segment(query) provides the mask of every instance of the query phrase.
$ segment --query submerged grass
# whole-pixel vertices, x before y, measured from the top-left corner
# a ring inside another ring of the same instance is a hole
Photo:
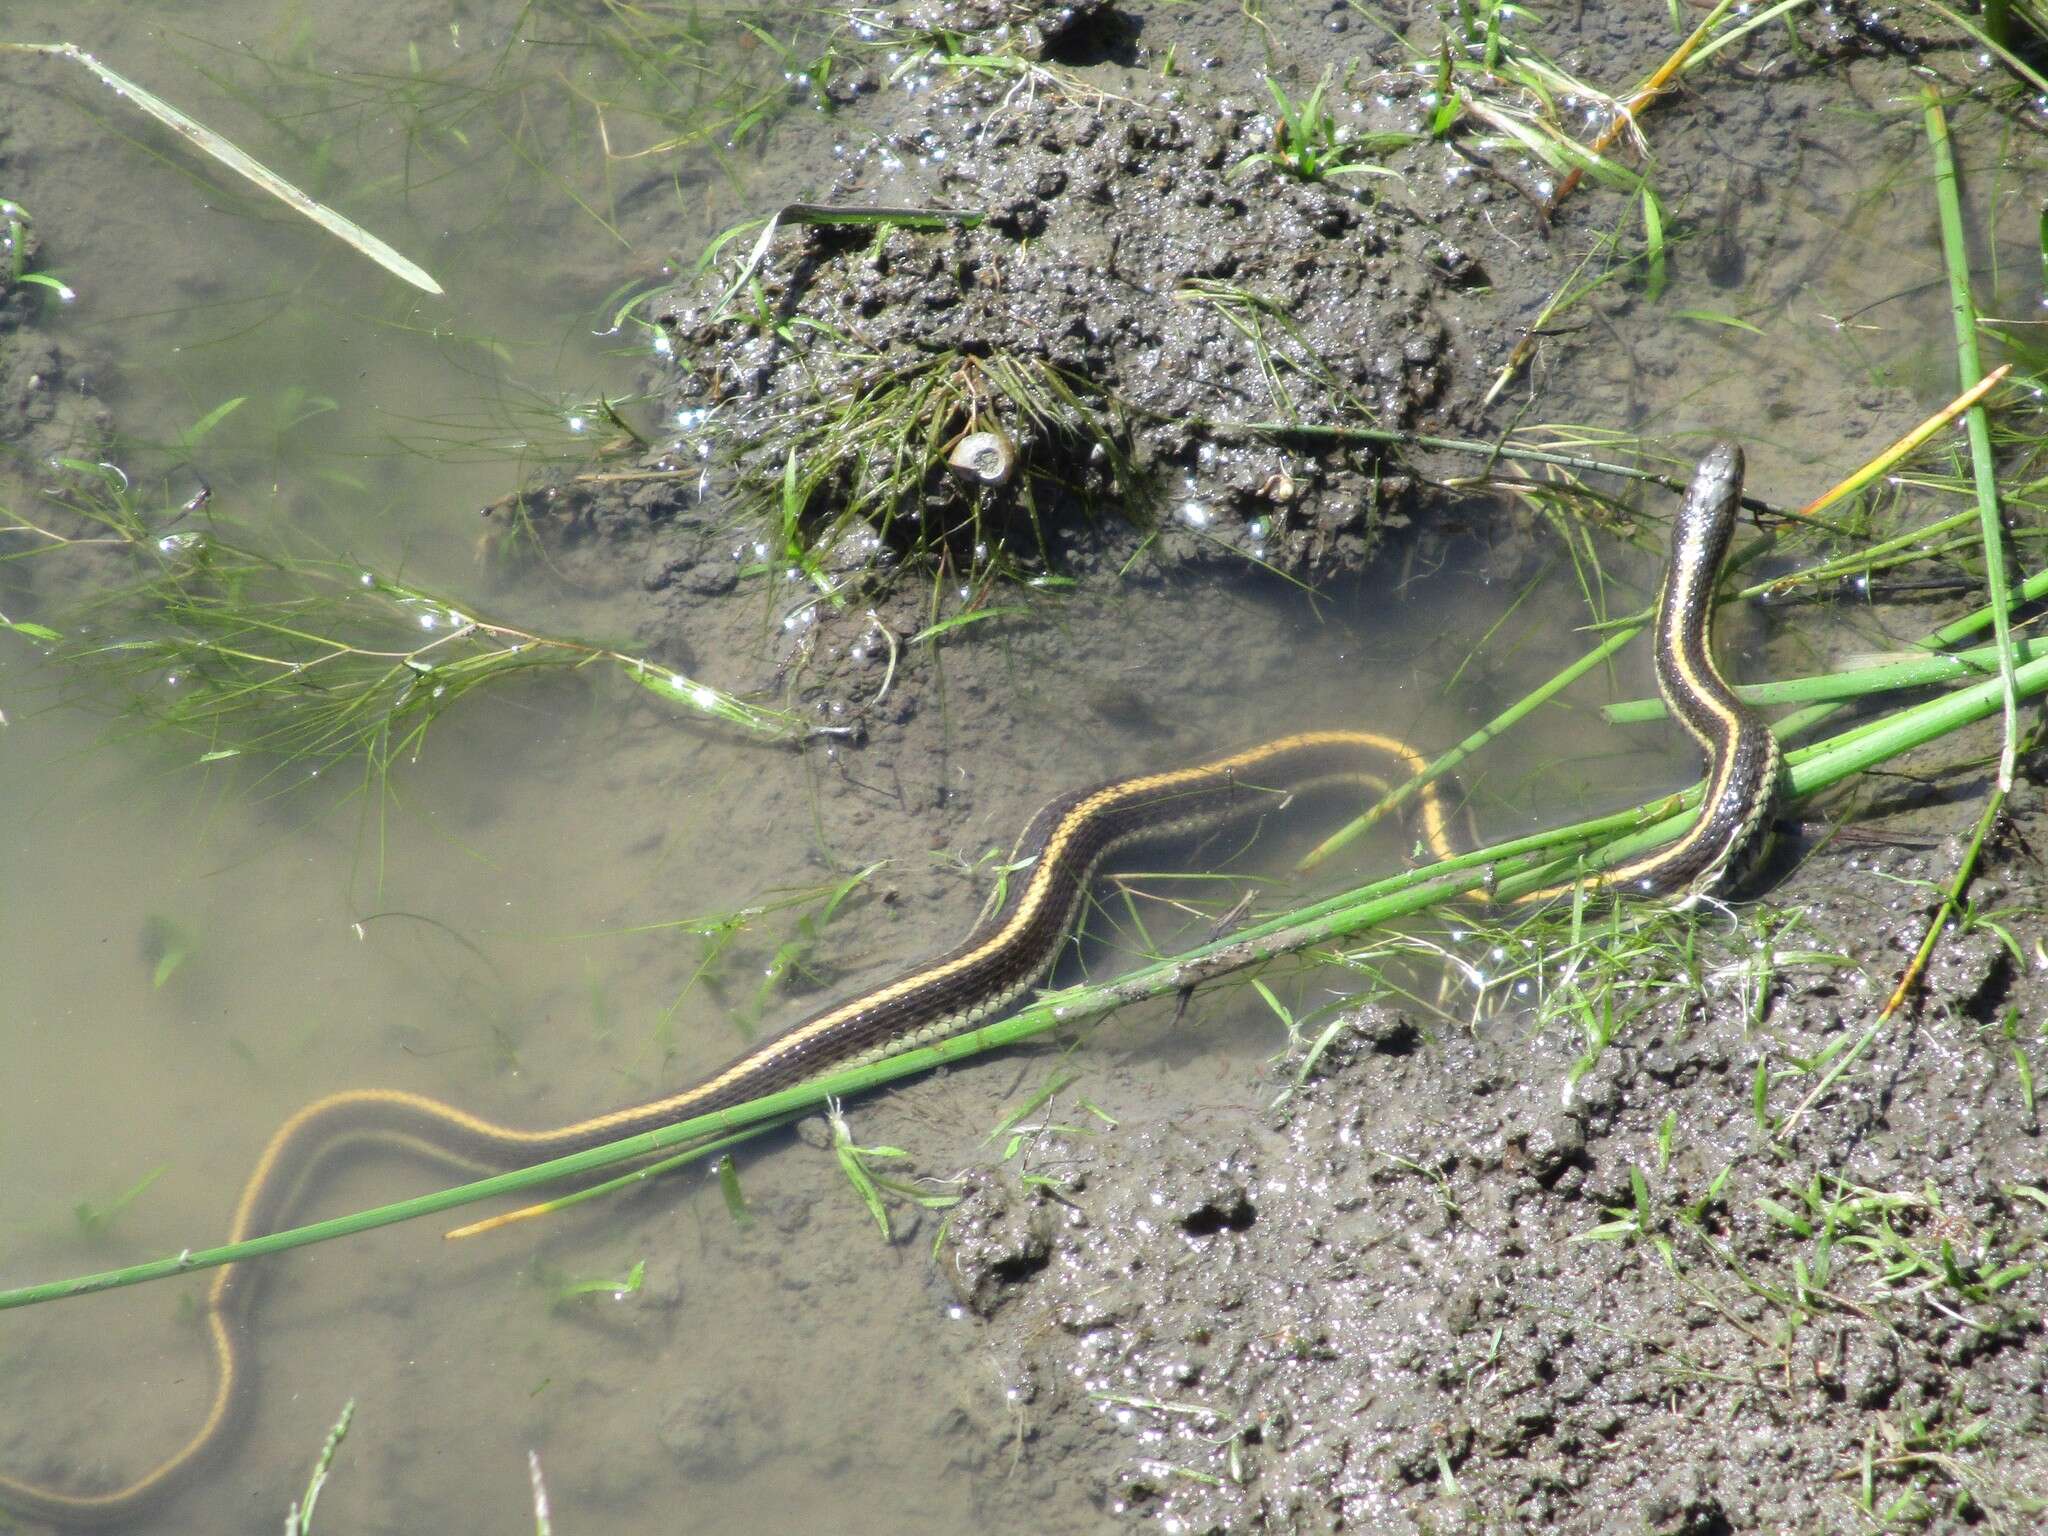
[[[240,175],[404,281],[433,296],[444,291],[430,274],[371,232],[308,195],[223,136],[70,43],[0,42],[0,52],[51,56],[78,64],[114,91],[117,98],[128,101],[210,157]]]
[[[536,672],[601,666],[698,715],[774,740],[800,740],[813,730],[789,712],[752,703],[651,660],[599,644],[536,632],[473,614],[449,599],[342,559],[274,553],[229,519],[208,513],[203,496],[180,507],[148,509],[117,468],[67,460],[74,490],[38,521],[0,511],[0,564],[114,552],[123,559],[124,579],[97,582],[57,624],[0,621],[65,665],[121,688],[130,704],[151,723],[198,740],[200,766],[243,758],[258,768],[252,788],[283,787],[357,758],[367,783],[380,787],[394,765],[417,756],[442,713],[477,687]]]
[[[331,155],[341,140],[370,126],[402,135],[403,156],[392,177],[400,194],[416,193],[444,177],[488,174],[509,194],[497,202],[500,216],[519,220],[523,205],[511,194],[536,193],[553,205],[570,207],[623,247],[628,244],[619,204],[676,164],[683,151],[711,156],[732,184],[742,175],[742,152],[758,144],[772,125],[807,99],[817,104],[838,57],[821,14],[801,4],[716,8],[661,4],[583,6],[568,0],[528,0],[507,47],[479,47],[456,18],[438,55],[414,42],[382,68],[337,67],[302,39],[258,63],[268,91],[287,86],[296,105],[275,126],[315,158]],[[187,34],[167,38],[229,95],[244,95],[249,54]]]
[[[347,1436],[356,1408],[356,1399],[350,1398],[344,1405],[337,1420],[329,1432],[318,1455],[303,1494],[291,1504],[284,1525],[285,1536],[313,1536],[315,1514],[318,1502],[331,1473],[335,1457]]]

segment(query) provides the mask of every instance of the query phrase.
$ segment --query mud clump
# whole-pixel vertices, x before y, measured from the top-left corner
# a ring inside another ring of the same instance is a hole
[[[1877,1039],[1863,1068],[1780,1141],[1753,1122],[1750,1087],[1763,1062],[1767,1124],[1780,1126],[1813,1077],[1791,1068],[1845,1039],[1871,988],[1772,986],[1760,1029],[1740,985],[1723,979],[1694,994],[1675,987],[1610,1049],[1574,1064],[1571,1043],[1515,1025],[1425,1029],[1405,1013],[1374,1005],[1316,1058],[1316,1073],[1263,1120],[1127,1123],[1114,1141],[1064,1137],[1038,1148],[1031,1181],[984,1175],[956,1212],[942,1266],[958,1295],[985,1317],[1009,1399],[1024,1404],[1040,1467],[1093,1467],[1105,1510],[1191,1532],[1482,1529],[1693,1532],[1846,1528],[1863,1508],[2016,1533],[2048,1494],[2048,1361],[2040,1322],[2048,1299],[2048,1198],[2040,1195],[2040,1128],[2021,1074],[1997,1030],[1903,1025]],[[1816,922],[1886,908],[1910,859],[1827,875]],[[1864,923],[1838,976],[1887,975],[1917,910],[1890,928]],[[1707,975],[1730,963],[1723,920],[1696,935]],[[2007,974],[1996,1006],[2038,1007],[2038,984]],[[1014,1264],[1020,1245],[986,1240],[995,1231],[1030,1234],[1030,1264]]]
[[[42,305],[54,302],[50,288],[14,278],[13,271],[34,271],[41,245],[32,225],[0,197],[0,420],[6,453],[0,455],[0,505],[33,503],[39,499],[55,464],[65,459],[97,459],[111,432],[112,416],[100,397],[98,378],[104,368],[34,325]],[[0,535],[0,553],[17,556],[0,561],[0,609],[25,602],[31,589],[45,602],[55,594],[87,589],[97,580],[113,579],[119,564],[112,558],[71,561],[72,569],[54,578],[35,569],[49,563],[18,558],[21,545]]]
[[[1028,526],[1064,526],[1113,506],[1158,521],[1170,559],[1253,556],[1289,567],[1356,565],[1407,505],[1412,483],[1351,428],[1395,429],[1476,420],[1485,367],[1507,336],[1498,302],[1469,315],[1457,295],[1488,284],[1488,263],[1506,256],[1503,234],[1528,234],[1532,211],[1494,206],[1490,225],[1475,218],[1491,188],[1445,190],[1422,166],[1443,156],[1433,147],[1400,179],[1373,134],[1412,135],[1420,114],[1411,73],[1390,67],[1360,90],[1367,116],[1329,146],[1351,169],[1305,180],[1278,149],[1275,103],[1177,79],[1141,101],[1037,78],[955,71],[936,76],[921,104],[878,127],[866,103],[844,114],[835,156],[844,168],[818,200],[836,207],[908,203],[980,214],[978,225],[945,229],[803,227],[775,236],[742,299],[706,285],[670,294],[656,309],[686,370],[668,393],[672,414],[707,421],[703,441],[729,451],[743,480],[778,485],[789,457],[855,448],[843,469],[805,488],[814,518],[862,500],[879,473],[834,426],[911,388],[925,389],[908,439],[927,467],[868,506],[866,520],[918,536],[1003,537],[1027,566],[1044,557]],[[978,431],[1000,432],[1016,445],[1021,471],[1006,487],[964,485],[940,466],[949,443]],[[1049,7],[1032,23],[1048,47],[1104,36],[1104,7]]]
[[[1113,14],[1109,0],[1000,0],[913,0],[876,11],[872,24],[879,29],[901,33],[932,35],[947,34],[974,39],[977,47],[1011,50],[1026,60],[1067,59],[1094,40]]]

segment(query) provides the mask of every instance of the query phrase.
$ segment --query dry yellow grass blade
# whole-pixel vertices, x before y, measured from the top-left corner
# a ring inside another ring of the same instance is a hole
[[[1789,514],[1796,518],[1811,518],[1826,507],[1872,482],[1927,441],[1984,397],[2011,373],[2013,364],[2002,365],[1820,496]]]

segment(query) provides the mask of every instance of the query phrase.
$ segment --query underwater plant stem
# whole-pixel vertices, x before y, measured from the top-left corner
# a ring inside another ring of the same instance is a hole
[[[431,295],[442,295],[443,289],[430,274],[371,232],[313,198],[224,137],[140,85],[99,62],[93,55],[68,42],[50,43],[0,42],[0,52],[21,52],[63,58],[82,66],[115,92],[204,153],[251,182],[404,281]]]

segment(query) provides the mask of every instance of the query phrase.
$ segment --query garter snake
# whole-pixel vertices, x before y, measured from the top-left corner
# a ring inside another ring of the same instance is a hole
[[[1686,901],[1743,883],[1765,853],[1782,770],[1782,754],[1770,726],[1741,700],[1717,668],[1712,655],[1713,596],[1738,517],[1745,461],[1738,444],[1715,442],[1697,464],[1673,530],[1672,547],[1654,619],[1653,656],[1658,690],[1671,714],[1707,753],[1708,773],[1699,816],[1682,836],[1632,861],[1599,872],[1598,884],[1634,896],[1679,895]],[[1570,883],[1515,898],[1524,902],[1545,899],[1572,889]]]
[[[375,1090],[340,1092],[307,1105],[276,1129],[245,1185],[230,1227],[231,1244],[276,1229],[321,1163],[351,1143],[402,1144],[463,1166],[520,1167],[680,1121],[960,1032],[1012,1003],[1050,970],[1100,863],[1122,847],[1258,814],[1320,784],[1364,781],[1385,787],[1375,768],[1421,771],[1423,758],[1395,737],[1331,729],[1293,735],[1195,766],[1126,778],[1056,797],[1036,814],[1017,845],[1030,859],[1028,876],[1007,903],[985,916],[958,946],[876,987],[832,1006],[756,1045],[680,1092],[551,1129],[509,1129],[422,1094]],[[1700,461],[1677,522],[1653,634],[1658,685],[1674,716],[1705,747],[1710,767],[1702,813],[1684,836],[1640,859],[1586,878],[1629,895],[1697,894],[1740,878],[1765,832],[1780,767],[1776,740],[1716,671],[1710,649],[1713,593],[1735,521],[1744,461],[1734,444],[1718,444]],[[61,1490],[0,1475],[0,1509],[59,1526],[93,1528],[133,1521],[200,1469],[233,1435],[251,1396],[241,1352],[258,1272],[242,1263],[216,1269],[201,1309],[217,1376],[214,1394],[199,1428],[171,1455],[124,1486],[100,1493]],[[1422,832],[1440,858],[1453,854],[1443,805],[1425,794]]]

